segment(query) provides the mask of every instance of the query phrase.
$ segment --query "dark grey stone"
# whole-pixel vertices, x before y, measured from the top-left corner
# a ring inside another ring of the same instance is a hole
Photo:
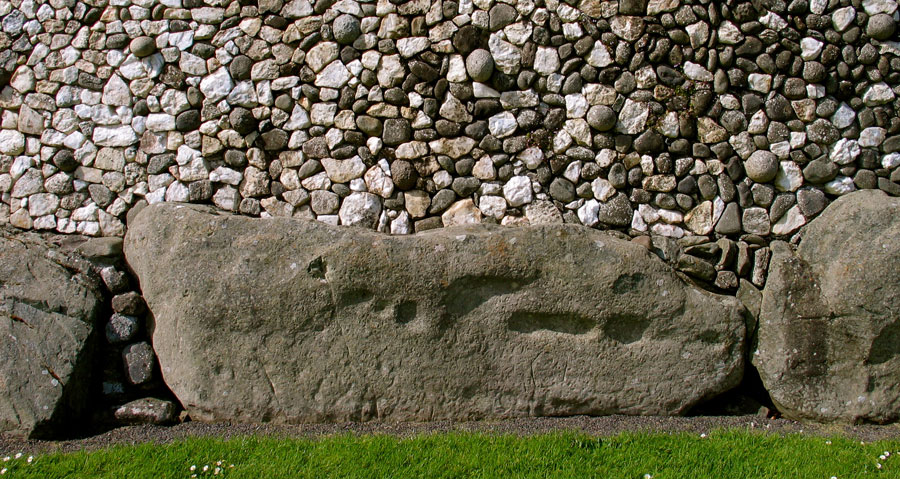
[[[111,302],[112,307],[115,312],[127,315],[136,316],[142,314],[145,310],[145,304],[141,295],[136,292],[128,292],[114,296]]]
[[[403,118],[391,118],[384,121],[384,129],[382,138],[385,145],[394,146],[402,144],[409,141],[412,134],[412,130],[409,121]]]
[[[618,193],[608,201],[600,204],[598,215],[599,221],[604,224],[614,226],[626,226],[631,224],[634,211],[628,196],[622,193]]]
[[[489,29],[492,31],[496,31],[514,22],[518,14],[514,7],[508,4],[498,3],[491,8],[489,14]]]
[[[352,44],[361,34],[360,23],[359,19],[349,14],[344,14],[337,17],[332,24],[332,30],[336,41],[341,44],[346,45]]]
[[[431,204],[428,212],[432,214],[437,214],[441,213],[449,207],[457,198],[456,193],[450,189],[441,189],[432,198]]]
[[[815,184],[823,184],[835,178],[838,172],[838,166],[833,162],[826,158],[821,158],[809,162],[804,168],[802,172],[805,180],[810,183]]]
[[[362,132],[371,137],[376,137],[381,136],[384,131],[382,121],[373,117],[365,115],[361,115],[356,118],[356,124]]]
[[[115,408],[113,412],[113,416],[118,424],[123,425],[165,425],[174,422],[177,418],[177,407],[173,402],[154,398],[142,398],[124,404]]]
[[[797,191],[797,202],[803,215],[810,218],[816,215],[824,209],[827,203],[825,193],[818,189],[814,188],[803,188]]]
[[[250,58],[245,55],[239,55],[233,58],[229,66],[229,73],[234,80],[239,81],[250,79],[251,70],[253,62]]]
[[[131,384],[138,385],[149,382],[153,378],[154,358],[154,353],[149,343],[143,341],[141,342],[132,344],[124,348],[122,354],[126,376],[128,380]]]
[[[887,14],[882,13],[870,16],[866,26],[866,34],[873,39],[881,41],[890,39],[893,35],[896,29],[896,25],[892,16]]]
[[[102,307],[99,279],[91,273],[91,266],[83,258],[65,253],[31,233],[13,233],[7,229],[0,229],[0,323],[4,332],[0,336],[0,368],[3,372],[3,387],[0,396],[0,431],[28,437],[47,437],[69,431],[82,420],[89,404],[90,376],[96,337],[94,333],[97,317]]]
[[[568,179],[556,177],[551,183],[549,190],[549,192],[552,198],[563,203],[569,203],[575,199],[575,187]]]
[[[132,340],[137,334],[140,328],[140,321],[137,317],[115,313],[110,318],[106,325],[106,338],[108,342],[113,344],[124,343]]]
[[[484,49],[476,49],[470,53],[466,59],[466,68],[467,72],[472,79],[478,82],[487,82],[490,78],[493,72],[494,66],[494,62],[490,52]]]
[[[726,235],[731,234],[738,234],[741,230],[741,216],[740,209],[737,203],[731,202],[727,204],[723,213],[715,227],[715,232]]]
[[[838,141],[840,137],[840,133],[836,127],[828,120],[820,118],[808,125],[806,129],[808,140],[814,143],[830,145]]]
[[[596,130],[603,132],[611,130],[615,126],[617,119],[617,115],[610,107],[602,105],[599,105],[589,108],[586,119],[589,125]]]
[[[255,131],[258,125],[258,122],[251,111],[245,108],[239,107],[233,109],[229,115],[229,120],[233,129],[242,135],[246,135],[253,131]]]
[[[52,159],[53,164],[55,165],[61,170],[65,172],[72,172],[80,165],[71,150],[61,149],[55,153]]]
[[[410,162],[403,160],[395,160],[391,165],[391,169],[392,177],[395,187],[403,191],[414,189],[419,178],[418,172]]]
[[[202,123],[200,111],[192,109],[179,113],[176,117],[176,130],[180,132],[189,132],[197,130]]]

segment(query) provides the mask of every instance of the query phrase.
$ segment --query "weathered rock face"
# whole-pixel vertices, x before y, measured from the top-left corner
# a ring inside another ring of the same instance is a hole
[[[86,405],[89,386],[88,380],[95,320],[101,304],[97,280],[85,273],[84,264],[50,247],[35,235],[13,235],[0,228],[0,430],[33,437],[50,435],[56,427],[78,421]]]
[[[645,248],[584,227],[559,225],[510,228],[476,226],[434,230],[412,236],[389,236],[357,228],[338,228],[307,220],[277,218],[265,221],[216,213],[204,207],[164,203],[145,208],[129,226],[125,248],[127,260],[139,278],[145,299],[155,318],[152,336],[164,379],[195,420],[260,421],[428,420],[583,414],[680,414],[697,402],[734,387],[742,378],[745,330],[742,308],[734,298],[710,294],[688,285]]]
[[[788,417],[821,421],[863,421],[886,422],[900,418],[900,219],[900,200],[875,191],[862,191],[840,198],[809,224],[795,252],[787,243],[773,242],[769,279],[764,290],[760,318],[758,349],[754,359],[766,387],[777,406]]]

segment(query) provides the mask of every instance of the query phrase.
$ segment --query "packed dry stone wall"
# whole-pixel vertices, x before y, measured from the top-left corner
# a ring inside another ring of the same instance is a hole
[[[900,195],[900,119],[897,115],[900,71],[896,0],[765,0],[712,2],[708,0],[520,0],[377,0],[258,0],[1,0],[0,5],[0,220],[20,228],[108,236],[123,236],[128,211],[149,202],[196,202],[251,216],[296,216],[402,234],[464,223],[540,224],[565,221],[644,237],[678,268],[722,290],[734,290],[742,277],[762,286],[769,257],[768,240],[790,237],[835,198],[856,189],[877,189]]]

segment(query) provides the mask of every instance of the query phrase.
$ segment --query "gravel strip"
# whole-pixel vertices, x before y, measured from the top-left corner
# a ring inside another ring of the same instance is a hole
[[[900,438],[900,425],[823,425],[805,424],[783,419],[768,419],[750,415],[742,416],[666,417],[610,416],[600,417],[532,418],[495,421],[410,423],[360,423],[292,425],[208,423],[188,422],[172,426],[136,426],[117,428],[101,434],[79,439],[56,441],[25,440],[0,436],[0,453],[24,452],[29,453],[72,452],[84,450],[95,450],[117,445],[131,445],[145,443],[165,444],[192,437],[213,437],[228,438],[252,435],[292,438],[313,438],[341,434],[385,434],[400,437],[455,431],[474,431],[495,434],[511,434],[524,436],[557,431],[580,431],[597,436],[610,436],[625,432],[649,432],[672,433],[682,432],[705,433],[724,428],[741,428],[775,434],[802,434],[812,436],[842,436],[869,442],[879,440]]]

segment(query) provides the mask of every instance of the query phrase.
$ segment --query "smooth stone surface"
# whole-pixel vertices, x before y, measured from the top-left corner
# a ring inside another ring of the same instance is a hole
[[[156,44],[153,38],[148,36],[141,36],[132,40],[130,44],[130,49],[134,55],[140,58],[146,57],[156,52]]]
[[[882,41],[890,39],[896,30],[896,24],[894,18],[890,15],[882,13],[871,16],[868,20],[866,28],[867,35],[874,39]]]
[[[796,249],[783,242],[772,242],[772,255],[760,313],[758,351],[752,356],[766,389],[781,412],[788,418],[826,422],[889,422],[900,418],[900,390],[896,387],[900,380],[900,324],[896,319],[900,313],[900,223],[900,200],[872,190],[845,195],[827,207],[823,213],[808,224]]]
[[[579,226],[566,225],[504,229],[481,226],[439,229],[411,236],[389,236],[353,228],[337,228],[314,222],[283,218],[266,221],[216,213],[207,207],[158,203],[145,208],[135,217],[126,237],[126,258],[138,277],[156,322],[153,337],[164,380],[195,420],[302,422],[361,420],[433,420],[587,414],[681,414],[698,402],[734,387],[741,381],[745,328],[742,308],[734,298],[711,294],[688,285],[646,248]],[[575,258],[568,251],[591,252]]]
[[[764,183],[773,180],[778,172],[778,168],[779,164],[776,155],[766,150],[756,150],[749,158],[744,165],[747,176],[751,179],[759,183]]]

